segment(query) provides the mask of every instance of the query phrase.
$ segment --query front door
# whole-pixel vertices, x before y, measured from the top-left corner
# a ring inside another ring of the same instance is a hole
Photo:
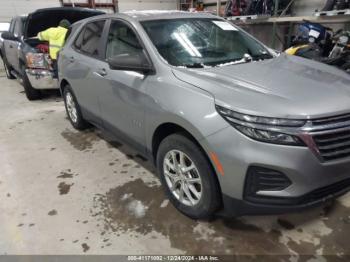
[[[119,135],[121,135],[140,150],[145,150],[145,108],[148,101],[146,91],[147,82],[152,81],[153,76],[146,75],[133,71],[111,70],[106,61],[103,69],[106,71],[105,81],[101,89],[100,97],[101,101],[101,110],[105,126],[110,130],[115,132]],[[136,54],[143,51],[143,49],[135,32],[128,24],[120,20],[112,20],[109,31],[106,45],[105,56],[107,62],[109,58],[119,56]]]

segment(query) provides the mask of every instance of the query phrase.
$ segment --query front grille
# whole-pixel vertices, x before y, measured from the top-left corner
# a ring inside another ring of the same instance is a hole
[[[328,125],[341,123],[345,122],[350,121],[350,114],[343,114],[345,115],[341,115],[333,117],[329,117],[317,119],[312,121],[313,126]]]
[[[325,161],[335,160],[338,159],[348,157],[350,156],[350,129],[345,131],[335,131],[331,133],[316,135],[313,136],[314,141],[317,146],[321,156]]]
[[[336,116],[317,119],[311,121],[313,127],[321,131],[320,132],[312,135],[313,139],[321,157],[324,161],[328,161],[335,160],[348,157],[350,156],[350,114],[344,114]]]

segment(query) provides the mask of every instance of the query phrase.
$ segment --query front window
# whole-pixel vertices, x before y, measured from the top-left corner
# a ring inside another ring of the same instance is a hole
[[[136,35],[132,29],[126,24],[120,21],[112,21],[110,28],[106,50],[106,57],[107,59],[120,56],[123,56],[127,54],[135,56],[142,52],[142,48]]]
[[[226,21],[216,19],[198,18],[191,18],[187,19],[176,19],[168,20],[146,21],[141,23],[161,55],[168,63],[174,66],[197,67],[212,66],[216,66],[239,62],[264,59],[268,59],[273,57],[264,46],[245,33]]]

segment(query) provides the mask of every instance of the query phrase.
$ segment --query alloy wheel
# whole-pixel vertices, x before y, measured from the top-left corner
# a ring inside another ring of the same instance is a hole
[[[70,92],[67,92],[66,95],[66,99],[65,97],[67,109],[70,119],[75,123],[76,123],[78,118],[76,105],[72,95]]]
[[[195,206],[200,200],[202,196],[203,189],[202,182],[199,171],[194,163],[188,155],[181,151],[177,150],[170,150],[166,155],[164,159],[163,165],[163,169],[166,182],[171,192],[175,197],[178,201],[187,206]]]

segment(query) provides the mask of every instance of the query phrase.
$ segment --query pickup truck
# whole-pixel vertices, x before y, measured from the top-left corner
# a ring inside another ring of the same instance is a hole
[[[59,23],[62,19],[68,19],[72,24],[89,17],[105,14],[104,12],[90,9],[62,7],[41,9],[27,15],[14,17],[11,21],[9,31],[5,32],[1,35],[3,39],[0,43],[0,55],[3,61],[7,78],[12,79],[18,79],[23,86],[26,95],[29,100],[35,100],[41,98],[41,89],[58,89],[57,80],[55,76],[57,75],[52,66],[52,62],[48,52],[48,43],[35,38],[39,32],[43,31],[51,27],[57,27]],[[69,29],[67,36],[71,33]]]

